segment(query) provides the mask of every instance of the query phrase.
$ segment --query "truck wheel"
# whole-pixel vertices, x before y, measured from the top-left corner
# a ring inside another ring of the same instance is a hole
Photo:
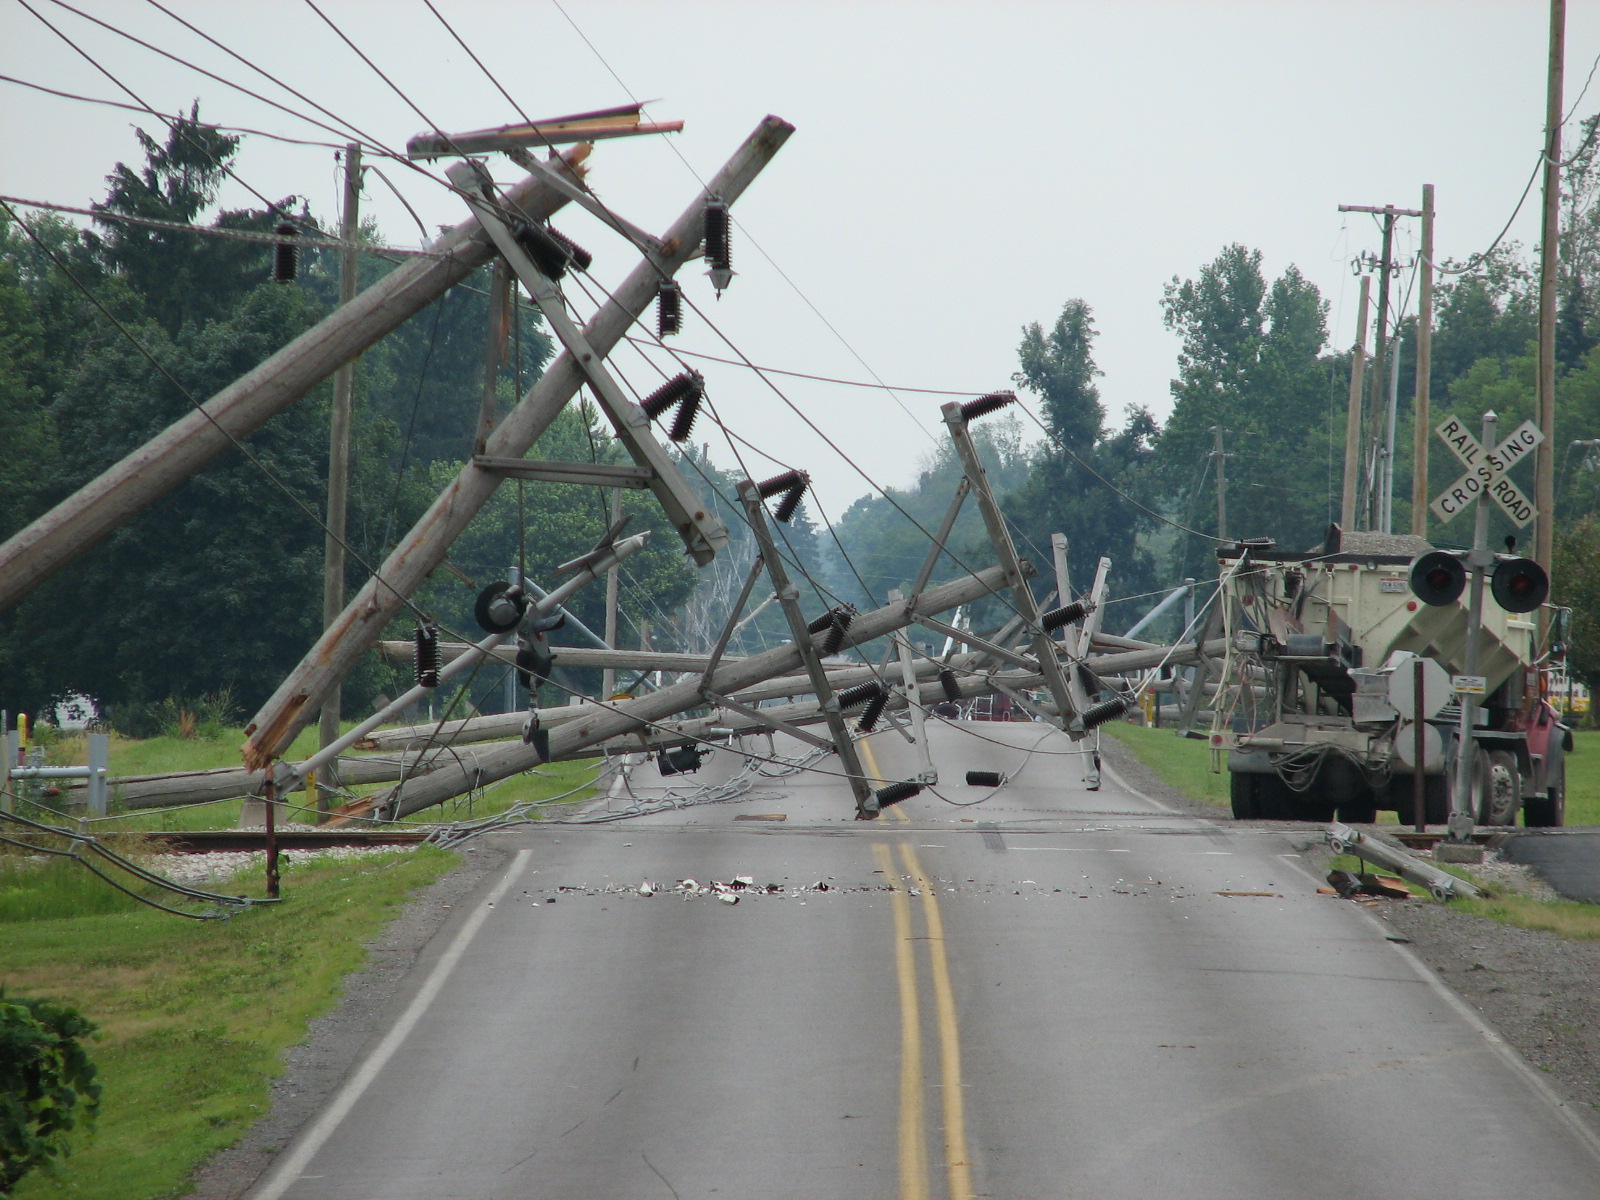
[[[1554,772],[1547,782],[1547,797],[1528,797],[1523,804],[1524,822],[1527,827],[1560,827],[1564,825],[1566,788],[1564,755],[1559,758]]]
[[[1515,824],[1518,812],[1522,806],[1521,781],[1515,754],[1504,750],[1495,750],[1485,754],[1480,754],[1474,766],[1473,789],[1478,823],[1487,826],[1510,826]]]
[[[1230,772],[1230,798],[1233,817],[1238,820],[1253,820],[1258,818],[1258,776],[1239,772]]]

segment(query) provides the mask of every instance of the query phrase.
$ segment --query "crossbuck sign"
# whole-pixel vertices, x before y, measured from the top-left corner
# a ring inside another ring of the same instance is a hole
[[[1535,517],[1536,507],[1507,476],[1510,468],[1528,456],[1545,438],[1534,421],[1527,420],[1491,450],[1486,449],[1461,421],[1451,416],[1438,426],[1437,433],[1468,470],[1432,501],[1431,509],[1442,523],[1468,508],[1484,492],[1494,499],[1517,526],[1525,526]]]

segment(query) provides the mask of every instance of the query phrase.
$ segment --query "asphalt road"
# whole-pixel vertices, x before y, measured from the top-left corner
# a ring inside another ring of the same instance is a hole
[[[253,1200],[667,1200],[673,1198],[1094,1197],[1098,1200],[1352,1200],[1409,1195],[1592,1200],[1600,1191],[1600,1143],[1465,1006],[1358,906],[1323,896],[1286,835],[1174,814],[1109,777],[1092,793],[1067,739],[1036,724],[938,726],[932,744],[946,802],[928,792],[861,824],[839,779],[811,774],[764,780],[743,798],[597,826],[551,826],[503,835],[518,853],[432,943],[384,1033],[332,1102],[272,1164]],[[869,740],[869,767],[892,779],[921,769],[911,749],[892,731]],[[743,875],[782,892],[743,895],[737,904],[671,890],[680,879],[729,881]],[[730,777],[735,756],[719,751],[700,774],[668,781],[690,788]],[[964,785],[966,769],[1001,770],[1016,777],[997,791]],[[640,772],[636,797],[660,796],[658,777]]]

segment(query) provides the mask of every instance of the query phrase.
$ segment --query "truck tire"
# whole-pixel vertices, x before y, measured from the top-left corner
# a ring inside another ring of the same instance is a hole
[[[1523,803],[1524,822],[1527,827],[1564,827],[1566,788],[1564,753],[1558,759],[1552,775],[1547,782],[1547,796],[1541,797],[1529,796]]]
[[[1230,772],[1230,799],[1233,818],[1240,820],[1251,820],[1258,819],[1258,782],[1262,777],[1257,775],[1238,772]]]
[[[1478,756],[1474,766],[1473,789],[1478,825],[1503,827],[1515,825],[1517,815],[1523,804],[1521,778],[1515,754],[1504,750],[1495,750]]]

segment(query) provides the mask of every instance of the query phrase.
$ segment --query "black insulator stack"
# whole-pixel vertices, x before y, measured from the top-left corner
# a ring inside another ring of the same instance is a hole
[[[1017,398],[1013,391],[998,391],[965,403],[961,407],[961,413],[964,421],[970,422],[1015,402]]]
[[[547,226],[544,231],[561,246],[572,266],[581,272],[587,272],[592,265],[593,257],[589,251],[555,228]]]
[[[563,237],[558,241],[554,230],[532,223],[521,223],[515,230],[515,239],[541,273],[551,280],[556,280],[562,277],[573,257],[569,242]]]
[[[868,682],[843,689],[836,693],[836,698],[841,709],[848,708],[864,703],[882,693],[882,687],[878,682]]]
[[[670,440],[680,443],[687,441],[691,435],[695,421],[699,411],[704,392],[702,387],[697,387],[686,395],[680,404],[668,432]]]
[[[712,270],[733,271],[733,252],[728,235],[731,224],[728,214],[728,201],[713,197],[706,201],[706,259]],[[716,288],[721,291],[726,282]]]
[[[1085,729],[1093,729],[1109,721],[1124,715],[1129,709],[1129,701],[1121,696],[1096,704],[1085,710],[1082,715],[1083,722]]]
[[[691,396],[696,396],[696,404],[704,388],[704,379],[698,372],[690,371],[672,377],[644,398],[640,405],[651,420],[658,418],[674,406]]]
[[[661,282],[658,293],[657,320],[657,334],[662,338],[680,333],[682,326],[682,290],[677,281],[668,279]]]
[[[1000,787],[1005,781],[1004,776],[998,771],[969,770],[966,774],[966,782],[968,786],[985,787]]]
[[[275,283],[284,284],[293,282],[297,278],[299,247],[294,241],[283,241],[275,245],[273,279]],[[296,238],[299,232],[295,224],[284,220],[275,227],[275,234],[281,238]]]
[[[894,783],[877,790],[875,794],[880,810],[902,802],[915,796],[923,790],[921,784],[907,781]]]
[[[1040,622],[1043,629],[1049,633],[1066,625],[1081,622],[1093,609],[1093,605],[1086,601],[1081,600],[1072,602],[1049,611],[1041,615]]]
[[[440,659],[437,628],[429,622],[417,625],[414,633],[415,655],[415,674],[417,686],[427,689],[437,688],[439,682]]]
[[[962,697],[957,677],[954,671],[948,668],[940,669],[938,677],[939,683],[947,700],[954,702],[960,701]]]
[[[877,694],[870,699],[860,715],[857,726],[857,732],[863,734],[871,732],[875,727],[886,707],[889,699],[888,690],[880,689]]]
[[[831,609],[813,620],[807,625],[807,631],[812,634],[820,633],[829,628],[834,622],[836,610]]]
[[[853,612],[843,608],[834,610],[833,618],[826,636],[818,647],[820,655],[827,657],[838,653],[842,648],[845,635],[853,619]]]
[[[808,473],[798,470],[789,470],[756,485],[758,493],[765,500],[783,492],[781,500],[773,510],[774,519],[786,524],[793,516],[810,481]]]

